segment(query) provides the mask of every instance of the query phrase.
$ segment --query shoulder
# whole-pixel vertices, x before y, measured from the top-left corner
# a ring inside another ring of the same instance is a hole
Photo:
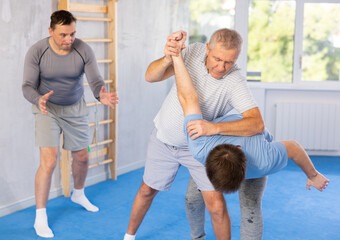
[[[86,43],[80,39],[76,38],[73,44],[73,48],[74,48],[78,51],[84,53],[92,52],[92,48]]]
[[[206,45],[204,43],[196,42],[197,43],[193,43],[189,45],[190,48],[198,51],[204,50],[206,49]]]
[[[206,52],[206,45],[202,43],[195,43],[188,45],[183,51],[184,58],[197,58],[201,56],[205,56]]]
[[[90,48],[90,46],[82,40],[77,38],[74,40],[73,47],[80,49],[86,49]]]
[[[49,48],[49,44],[48,41],[49,37],[40,40],[30,47],[26,54],[26,58],[30,58],[34,59],[39,60],[42,56],[48,49]]]
[[[92,55],[93,51],[92,48],[85,42],[83,40],[79,39],[76,38],[73,44],[73,48],[74,48],[78,51],[86,54],[91,53]]]
[[[241,82],[242,82],[246,83],[246,79],[243,75],[240,68],[235,64],[223,78],[223,79],[227,79],[228,81],[231,80],[238,83]]]
[[[34,53],[38,54],[44,52],[48,47],[49,49],[49,45],[48,38],[49,40],[48,36],[47,38],[42,39],[37,42],[29,48],[28,52],[33,53]]]
[[[83,58],[86,63],[88,59],[94,58],[94,53],[91,47],[86,43],[80,39],[76,38],[73,44],[73,50],[74,48],[79,55]]]

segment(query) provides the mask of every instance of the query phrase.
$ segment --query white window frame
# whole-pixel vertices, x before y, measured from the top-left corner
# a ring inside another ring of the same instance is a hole
[[[302,58],[303,50],[302,46],[303,40],[303,31],[304,9],[304,3],[335,3],[340,4],[338,0],[326,0],[322,1],[318,0],[291,0],[296,2],[295,27],[294,47],[293,60],[293,70],[292,83],[252,83],[252,85],[267,85],[265,86],[275,85],[275,87],[282,86],[288,87],[287,85],[294,88],[306,87],[317,88],[322,88],[340,89],[340,81],[302,81],[301,56]],[[242,73],[246,76],[247,72],[247,63],[248,29],[248,16],[249,4],[251,0],[237,0],[235,8],[235,30],[239,32],[243,39],[243,45],[242,50],[237,62],[238,65],[241,69]]]

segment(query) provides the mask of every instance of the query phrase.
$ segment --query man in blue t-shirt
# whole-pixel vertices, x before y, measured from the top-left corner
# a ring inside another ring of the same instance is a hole
[[[202,119],[198,95],[193,83],[184,63],[181,53],[177,57],[173,56],[173,62],[177,87],[178,98],[182,106],[185,118],[184,129],[187,137],[189,148],[194,158],[206,166],[207,174],[211,182],[216,190],[227,193],[236,191],[245,177],[248,178],[258,178],[279,171],[287,165],[288,159],[292,159],[307,175],[307,188],[314,187],[321,191],[327,187],[329,180],[317,171],[304,149],[295,141],[288,141],[272,142],[272,135],[266,130],[262,134],[246,137],[221,135],[201,136],[193,141],[192,139],[196,132],[191,130],[189,122]],[[243,117],[240,115],[231,115],[216,119],[215,122],[235,121]],[[178,43],[178,49],[182,46],[186,38],[179,33],[178,37],[171,41]]]

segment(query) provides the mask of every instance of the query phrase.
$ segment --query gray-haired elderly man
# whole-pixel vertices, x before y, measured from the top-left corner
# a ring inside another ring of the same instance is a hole
[[[148,82],[156,82],[165,80],[174,75],[172,56],[178,56],[181,50],[186,66],[198,93],[203,117],[208,120],[199,120],[191,122],[188,128],[189,135],[198,138],[199,136],[220,134],[225,135],[251,136],[263,132],[264,124],[261,114],[248,88],[246,80],[235,63],[241,50],[242,40],[240,36],[236,31],[228,29],[220,29],[214,33],[208,44],[197,43],[191,44],[185,48],[179,48],[173,41],[185,37],[186,33],[181,31],[174,33],[169,37],[164,49],[165,56],[151,63],[148,68],[145,75]],[[128,228],[125,240],[135,239],[135,234],[158,191],[168,190],[180,165],[188,167],[192,177],[189,182],[188,191],[186,197],[186,210],[191,229],[191,239],[205,239],[204,227],[205,219],[205,202],[212,219],[214,231],[217,239],[230,239],[230,222],[228,214],[224,211],[225,203],[222,194],[215,191],[207,178],[203,164],[195,165],[196,160],[192,156],[188,148],[186,137],[183,130],[184,116],[177,94],[175,83],[154,120],[155,128],[150,138],[147,157],[142,185],[135,199],[132,209]],[[248,180],[243,183],[240,190],[240,201],[242,216],[241,239],[262,239],[262,220],[261,201],[266,182],[266,177],[258,179]],[[243,119],[232,122],[214,123],[208,122],[227,113],[234,108],[243,115]],[[211,206],[212,201],[207,201],[211,196],[221,200],[215,207]],[[251,224],[246,220],[253,219]]]

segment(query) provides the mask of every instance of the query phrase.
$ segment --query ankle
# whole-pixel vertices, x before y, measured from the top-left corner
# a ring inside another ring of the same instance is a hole
[[[135,236],[137,235],[131,235],[126,233],[124,237],[124,240],[135,240]]]
[[[35,225],[36,224],[47,224],[47,217],[46,208],[38,208],[40,209],[36,209]]]
[[[84,190],[84,188],[78,189],[74,188],[73,191],[72,196],[78,197],[79,196],[85,195]]]

